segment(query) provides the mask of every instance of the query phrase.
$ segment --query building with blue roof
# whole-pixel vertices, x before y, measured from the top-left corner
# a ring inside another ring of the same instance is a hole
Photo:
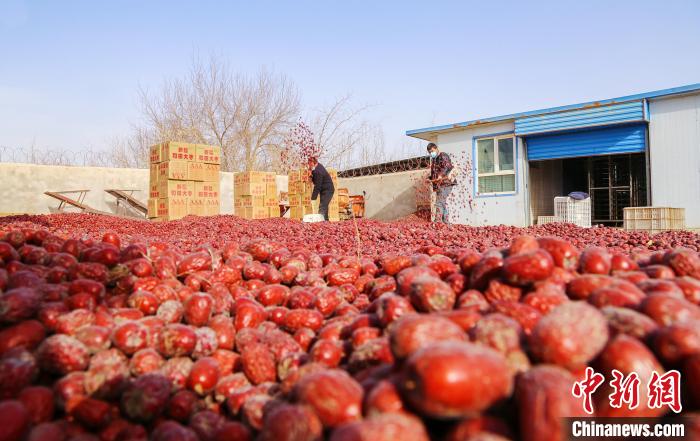
[[[406,135],[438,144],[441,150],[449,153],[460,170],[458,182],[450,197],[450,222],[472,225],[506,225],[527,226],[554,214],[554,198],[574,192],[584,192],[590,195],[592,224],[622,225],[624,208],[649,206],[685,208],[686,226],[700,228],[700,83],[690,85],[615,98],[486,118],[407,131]]]

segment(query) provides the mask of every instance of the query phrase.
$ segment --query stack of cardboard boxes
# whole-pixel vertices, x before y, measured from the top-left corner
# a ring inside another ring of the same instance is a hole
[[[328,171],[331,176],[335,190],[332,198],[329,205],[329,221],[339,221],[340,219],[339,191],[338,176],[337,170],[329,168]]]
[[[291,171],[288,176],[288,197],[290,208],[290,219],[302,220],[305,215],[314,213],[311,202],[311,197],[313,188],[313,184],[310,180],[308,170],[299,170]],[[336,170],[328,168],[327,170],[331,176],[334,186],[336,190],[329,204],[329,221],[340,221],[339,211],[338,182],[338,175]]]
[[[219,182],[220,160],[220,147],[169,141],[150,147],[150,176],[148,210],[149,218],[160,220],[171,220],[178,219],[190,214],[203,216],[218,215],[220,211],[220,186]]]
[[[248,219],[261,219],[279,217],[279,202],[276,183],[276,175],[274,172],[250,171],[234,174],[234,215]]]

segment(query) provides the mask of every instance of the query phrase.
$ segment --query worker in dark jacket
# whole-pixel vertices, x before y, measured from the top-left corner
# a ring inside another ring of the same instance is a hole
[[[433,143],[429,143],[427,149],[430,159],[430,171],[429,180],[436,195],[435,209],[436,213],[435,222],[449,223],[448,200],[455,182],[450,181],[449,175],[453,168],[452,162],[448,154],[444,152],[440,152],[438,146]]]
[[[335,190],[332,179],[330,175],[324,166],[320,164],[316,158],[310,158],[308,162],[311,170],[311,178],[313,185],[311,200],[316,200],[320,195],[319,214],[323,215],[325,220],[329,221],[329,204],[333,196]]]

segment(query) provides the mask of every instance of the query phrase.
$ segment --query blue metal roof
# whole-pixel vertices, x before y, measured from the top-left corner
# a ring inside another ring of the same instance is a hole
[[[587,127],[628,123],[636,121],[644,121],[643,101],[639,100],[624,103],[592,107],[585,109],[580,109],[515,119],[515,134],[520,136],[532,134],[560,131]]]
[[[608,99],[542,109],[487,118],[473,120],[451,124],[405,131],[407,136],[416,136],[424,133],[437,132],[448,130],[464,128],[484,124],[512,120],[523,117],[542,115],[571,110],[584,109],[638,100],[656,98],[666,96],[686,93],[700,91],[700,83],[693,84],[672,88]]]

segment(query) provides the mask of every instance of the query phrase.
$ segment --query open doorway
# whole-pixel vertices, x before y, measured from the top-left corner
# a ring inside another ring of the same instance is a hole
[[[587,192],[591,198],[592,223],[610,226],[621,226],[623,221],[623,207],[647,206],[646,162],[644,153],[609,155],[537,161],[530,161],[530,215],[534,224],[539,216],[552,216],[554,212],[553,197],[565,195],[575,191]]]

